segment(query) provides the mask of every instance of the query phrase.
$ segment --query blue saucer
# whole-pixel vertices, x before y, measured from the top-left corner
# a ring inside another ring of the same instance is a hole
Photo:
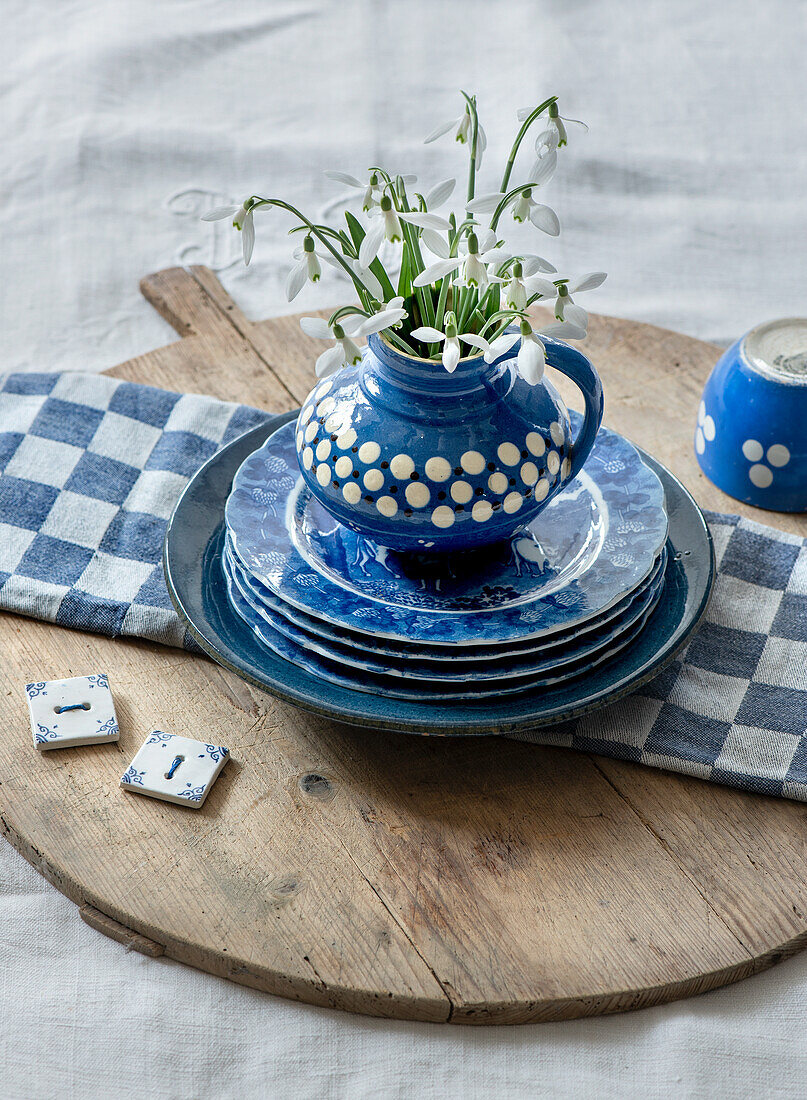
[[[415,684],[408,683],[395,673],[381,674],[348,668],[341,659],[337,661],[303,649],[266,623],[249,627],[268,652],[296,665],[302,670],[332,685],[355,691],[423,704],[446,701],[467,701],[488,698],[494,699],[546,688],[588,675],[632,643],[643,629],[652,611],[652,606],[642,616],[608,651],[592,657],[579,659],[559,672],[515,676],[493,682],[488,687],[470,686],[468,681],[447,681],[437,682],[421,679]],[[239,592],[225,573],[229,599],[237,614],[246,622],[250,611]]]
[[[348,630],[307,614],[281,600],[258,582],[238,558],[228,538],[225,545],[225,555],[249,589],[245,599],[255,606],[268,611],[270,623],[276,617],[327,643],[347,646],[375,657],[382,656],[457,663],[470,661],[495,660],[506,657],[522,658],[529,654],[543,653],[550,642],[557,645],[577,640],[622,615],[636,598],[642,595],[655,580],[666,563],[661,553],[647,578],[632,591],[601,614],[570,628],[553,632],[546,636],[509,644],[455,646],[434,644],[425,648],[422,644],[391,640],[361,631],[358,627],[354,630]]]
[[[569,667],[578,675],[582,660],[600,661],[619,645],[623,635],[657,603],[661,593],[662,577],[638,596],[622,614],[576,642],[558,642],[555,635],[547,639],[541,652],[518,658],[486,658],[482,660],[430,661],[428,648],[422,652],[419,659],[397,655],[391,659],[375,652],[368,646],[362,650],[342,643],[328,643],[309,634],[260,604],[251,591],[247,580],[225,547],[223,566],[231,597],[234,591],[239,598],[233,602],[237,612],[263,641],[268,625],[272,638],[278,633],[299,649],[296,663],[311,669],[312,655],[317,655],[342,668],[349,678],[356,675],[353,670],[429,684],[483,682],[497,683],[529,677],[531,684],[548,673],[563,675]],[[284,647],[282,655],[290,659],[291,650]]]
[[[491,645],[541,637],[596,617],[633,590],[650,573],[668,534],[662,485],[631,444],[615,433],[602,428],[582,472],[540,513],[505,542],[473,551],[436,555],[399,554],[379,546],[338,523],[311,494],[299,476],[293,426],[280,429],[238,469],[224,513],[234,551],[248,573],[286,603],[332,624],[378,636],[422,644]]]
[[[462,701],[454,699],[436,702],[389,698],[328,683],[265,649],[230,606],[221,575],[221,556],[224,543],[224,506],[238,466],[280,425],[294,418],[291,413],[256,429],[228,445],[211,458],[189,482],[169,522],[163,555],[168,589],[178,613],[199,645],[214,659],[248,681],[289,702],[341,722],[385,730],[444,735],[506,734],[571,719],[629,693],[661,671],[685,644],[705,610],[714,577],[714,553],[703,515],[682,485],[665,468],[643,453],[643,460],[659,475],[664,487],[670,523],[665,581],[661,599],[634,643],[586,676],[551,687],[527,690],[511,696],[497,695]]]

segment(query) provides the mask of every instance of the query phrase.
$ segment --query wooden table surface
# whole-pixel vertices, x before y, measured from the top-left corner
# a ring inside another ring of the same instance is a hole
[[[495,738],[431,739],[351,729],[282,704],[201,657],[139,641],[106,639],[6,614],[0,617],[3,738],[0,742],[0,825],[6,837],[100,929],[146,954],[169,956],[239,982],[298,1000],[376,1015],[458,1023],[514,1023],[621,1011],[689,995],[745,977],[800,949],[807,936],[807,807],[623,762]],[[311,387],[314,346],[292,317],[248,323],[208,269],[163,271],[143,281],[143,292],[184,339],[115,368],[115,376],[282,410],[295,408]],[[807,518],[756,512],[729,499],[702,478],[692,451],[693,420],[704,381],[720,350],[652,326],[595,316],[585,348],[604,378],[607,423],[648,449],[677,474],[706,508],[735,511],[807,536]],[[103,670],[109,674],[122,731],[119,744],[38,754],[32,747],[23,684]],[[117,779],[153,726],[230,745],[233,757],[199,813],[120,792]]]

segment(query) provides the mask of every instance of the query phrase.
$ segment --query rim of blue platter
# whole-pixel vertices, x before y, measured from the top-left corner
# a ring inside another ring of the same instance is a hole
[[[224,507],[237,469],[273,432],[296,416],[291,413],[274,419],[229,444],[205,463],[186,487],[168,524],[163,559],[168,590],[177,612],[200,647],[215,660],[249,682],[290,703],[341,722],[382,730],[438,735],[482,735],[511,733],[569,720],[611,702],[637,689],[662,671],[684,646],[704,613],[714,580],[715,562],[711,537],[701,510],[684,486],[664,467],[640,449],[641,457],[659,477],[664,487],[669,522],[667,564],[662,597],[634,643],[580,679],[506,695],[467,700],[425,701],[392,699],[331,684],[267,650],[230,606],[220,564],[224,541]]]
[[[668,535],[662,483],[627,440],[608,429],[601,429],[582,471],[546,508],[506,540],[486,548],[433,555],[399,554],[379,547],[336,521],[299,478],[293,425],[283,425],[237,470],[224,515],[232,550],[247,572],[285,603],[332,624],[386,638],[428,645],[497,645],[544,637],[603,613],[648,576]]]

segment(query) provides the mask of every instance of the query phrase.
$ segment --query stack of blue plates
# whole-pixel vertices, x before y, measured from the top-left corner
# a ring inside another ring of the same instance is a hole
[[[230,608],[261,648],[334,687],[409,701],[479,700],[550,688],[586,677],[637,643],[663,597],[669,574],[668,523],[663,482],[627,440],[603,428],[583,471],[573,483],[509,541],[482,550],[437,556],[394,553],[339,525],[304,486],[298,472],[292,422],[279,427],[238,467],[225,508],[225,530],[219,557]]]

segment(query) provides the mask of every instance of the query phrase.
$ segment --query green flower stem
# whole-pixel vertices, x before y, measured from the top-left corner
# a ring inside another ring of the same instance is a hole
[[[553,104],[557,102],[557,96],[553,96],[543,102],[539,107],[535,108],[525,120],[519,130],[511,150],[502,179],[499,191],[506,192],[516,157],[522,142],[533,122],[546,110]]]
[[[466,101],[468,109],[472,122],[472,136],[470,146],[470,155],[467,191],[467,202],[471,201],[475,194],[475,182],[479,123],[475,96],[470,96],[463,91],[461,93]]]
[[[249,209],[254,209],[260,206],[275,206],[285,210],[300,219],[328,250],[343,268],[354,284],[365,307],[369,309],[369,304],[373,298],[372,292],[358,277],[352,269],[345,261],[343,256],[331,243],[317,225],[313,223],[295,207],[283,200],[277,199],[269,199],[252,196],[256,199]]]

